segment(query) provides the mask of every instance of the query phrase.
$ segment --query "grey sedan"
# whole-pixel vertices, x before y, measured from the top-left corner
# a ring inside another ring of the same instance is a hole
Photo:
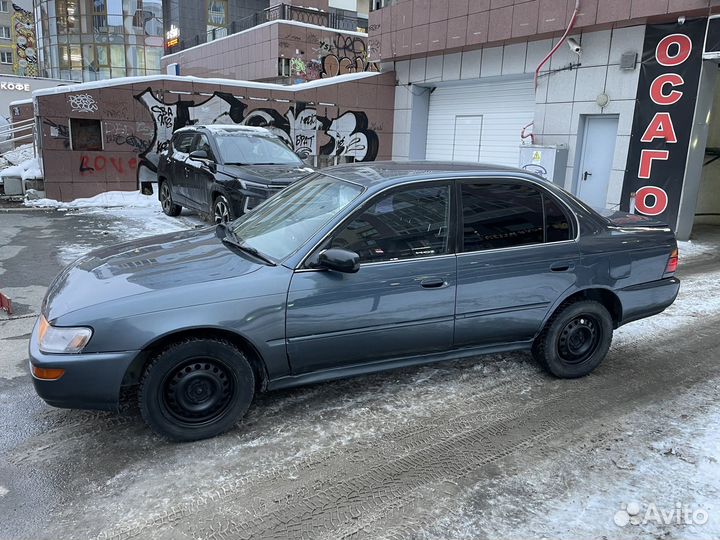
[[[154,431],[177,441],[212,437],[232,427],[246,412],[256,393],[401,367],[502,351],[529,351],[553,376],[569,378],[585,376],[598,366],[608,352],[615,327],[661,312],[675,300],[680,282],[674,277],[678,254],[674,234],[665,224],[640,215],[596,212],[556,186],[522,170],[476,165],[377,162],[328,168],[300,180],[231,224],[143,239],[92,252],[67,267],[49,288],[30,341],[31,370],[37,392],[50,406],[115,409],[126,389],[136,389],[142,415]]]

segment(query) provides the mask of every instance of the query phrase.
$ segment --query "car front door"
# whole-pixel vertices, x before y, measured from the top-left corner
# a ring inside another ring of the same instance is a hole
[[[336,229],[321,248],[343,248],[360,254],[360,270],[355,274],[301,268],[294,273],[289,290],[286,327],[288,353],[293,372],[298,373],[445,350],[452,346],[456,285],[456,266],[451,229],[451,189],[447,182],[407,186],[378,195],[350,219]]]
[[[551,193],[530,182],[519,180],[479,180],[459,183],[461,211],[461,251],[458,255],[458,283],[454,346],[489,345],[530,340],[539,330],[543,320],[554,302],[576,282],[575,270],[579,262],[579,250],[574,240],[577,224],[569,209]]]
[[[170,172],[174,198],[179,202],[187,205],[188,193],[188,168],[186,163],[195,134],[193,131],[184,131],[174,135],[170,156]]]

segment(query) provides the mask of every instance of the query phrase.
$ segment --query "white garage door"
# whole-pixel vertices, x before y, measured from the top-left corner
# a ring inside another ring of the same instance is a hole
[[[535,96],[532,79],[524,79],[500,80],[457,86],[437,87],[430,97],[426,156],[428,160],[474,161],[518,167],[521,128],[534,120]]]

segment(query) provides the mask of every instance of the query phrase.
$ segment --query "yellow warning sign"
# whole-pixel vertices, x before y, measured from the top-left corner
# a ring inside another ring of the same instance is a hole
[[[541,161],[542,157],[542,152],[540,151],[535,151],[533,154],[532,161],[535,163],[537,163]]]

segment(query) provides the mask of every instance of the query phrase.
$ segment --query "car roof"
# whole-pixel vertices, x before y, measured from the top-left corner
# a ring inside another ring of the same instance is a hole
[[[253,126],[248,126],[233,124],[210,124],[208,125],[195,125],[183,127],[175,131],[175,133],[179,133],[189,131],[208,131],[214,134],[221,135],[249,135],[251,134],[268,136],[277,138],[277,135],[274,134],[269,130],[263,127]]]
[[[381,186],[398,183],[399,181],[432,178],[439,179],[457,177],[487,176],[495,174],[502,176],[519,176],[528,177],[548,183],[547,181],[521,168],[482,163],[444,162],[440,161],[377,161],[373,162],[346,164],[319,170],[323,174],[369,187]]]

